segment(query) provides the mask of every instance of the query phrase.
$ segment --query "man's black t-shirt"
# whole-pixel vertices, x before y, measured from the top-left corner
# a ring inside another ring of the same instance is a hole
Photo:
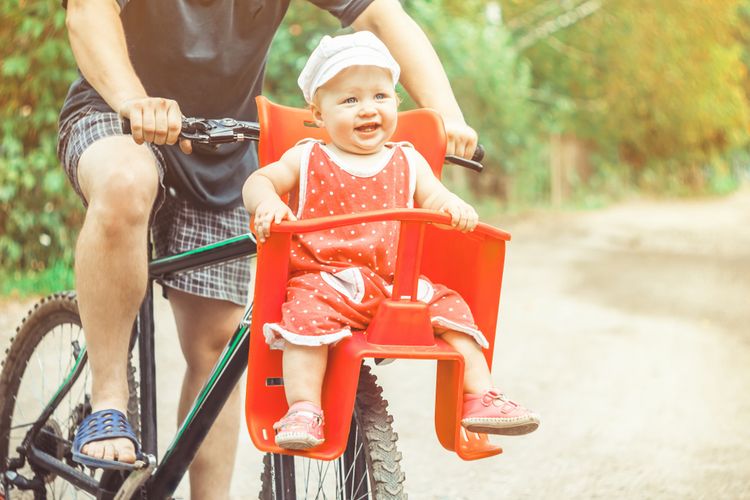
[[[208,118],[232,117],[241,120],[257,121],[257,110],[254,98],[260,94],[267,54],[274,35],[288,7],[289,0],[118,0],[130,58],[149,96],[169,98],[177,101],[184,115]],[[196,148],[191,156],[183,154],[177,145],[161,147],[168,164],[167,180],[181,195],[199,206],[220,209],[235,207],[241,205],[241,187],[248,175],[257,168],[257,156],[250,142],[223,146],[213,152]],[[93,109],[106,112],[112,110],[87,81],[82,77],[72,84],[60,115],[61,125],[84,110]],[[349,26],[373,0],[308,0],[338,17],[343,26]]]

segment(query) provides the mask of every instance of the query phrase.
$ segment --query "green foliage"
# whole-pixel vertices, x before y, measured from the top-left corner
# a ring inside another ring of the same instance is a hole
[[[17,0],[0,2],[0,109],[0,268],[5,270],[4,288],[15,276],[26,275],[26,271],[43,272],[53,261],[59,266],[71,268],[74,233],[81,220],[80,203],[69,186],[56,158],[57,115],[68,87],[75,76],[75,67],[65,34],[64,13],[57,0],[39,0],[27,2]],[[61,274],[53,271],[52,276]]]
[[[721,163],[717,159],[747,142],[748,106],[745,90],[746,69],[742,61],[742,48],[735,37],[739,1],[668,0],[657,2],[644,2],[636,0],[609,0],[601,3],[600,10],[568,27],[542,37],[524,52],[534,67],[535,84],[558,98],[554,110],[560,129],[594,140],[608,160],[624,162],[637,176],[654,176],[657,171],[683,182],[706,164]],[[512,0],[504,4],[517,41],[535,31],[524,16],[541,3],[535,0]],[[564,12],[559,8],[546,13],[546,21],[560,19]]]
[[[315,7],[310,2],[293,2],[280,28],[276,33],[269,55],[264,83],[264,94],[274,101],[290,106],[305,107],[305,102],[297,85],[297,78],[303,67],[309,55],[324,35],[333,35],[340,32],[344,32],[336,19],[325,11]]]
[[[528,63],[520,58],[506,29],[487,17],[477,2],[459,3],[446,0],[409,0],[404,6],[426,32],[442,61],[468,123],[476,129],[487,152],[484,171],[481,175],[467,174],[468,182],[475,196],[492,198],[511,203],[523,200],[540,200],[548,190],[548,171],[544,146],[539,139],[544,119],[543,109],[531,98],[531,69]],[[466,17],[445,15],[447,11],[461,13],[458,6],[462,6]]]
[[[48,294],[62,290],[70,290],[74,288],[74,276],[73,267],[68,262],[56,261],[41,271],[21,270],[8,270],[0,269],[0,296],[28,297]]]

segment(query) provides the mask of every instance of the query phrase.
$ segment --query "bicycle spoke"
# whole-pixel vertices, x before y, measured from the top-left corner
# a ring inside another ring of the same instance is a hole
[[[337,464],[335,476],[336,482],[336,499],[343,498],[345,495],[346,490],[345,481],[345,476],[346,474],[343,457],[342,457],[337,460]]]
[[[316,461],[317,474],[318,480],[318,488],[315,494],[315,499],[319,498],[321,489],[323,486],[322,476],[321,471],[322,473],[322,467],[321,463]]]
[[[60,375],[62,372],[62,356],[58,356],[58,371],[56,379],[60,379]],[[64,352],[63,345],[63,341],[64,335],[60,335],[59,338],[59,352]]]
[[[19,418],[13,420],[17,420],[26,421],[30,420],[25,414],[22,409],[19,409],[19,401],[17,396],[14,396],[15,404],[15,408],[17,409],[19,416]]]
[[[306,460],[307,464],[307,466],[305,476],[305,498],[307,498],[308,490],[309,492],[310,471],[311,466],[312,462],[311,460]]]
[[[362,448],[363,444],[359,444],[356,448],[352,457],[351,463],[349,465],[347,469],[345,478],[344,483],[345,485],[348,478],[353,474],[357,460],[356,460],[358,455]],[[359,426],[354,426],[355,432],[354,443],[361,443],[361,440],[359,436]],[[349,494],[349,498],[353,497],[355,491],[354,486],[352,481],[352,488]]]
[[[14,430],[26,427],[29,427],[33,425],[34,423],[35,422],[30,422],[28,423],[20,424],[12,426],[10,428],[11,431]]]
[[[38,364],[41,380],[40,401],[41,403],[46,392],[45,388],[46,384],[45,370],[43,364],[41,357],[37,353],[36,357]]]
[[[325,461],[325,467],[322,473],[321,477],[324,478],[328,477],[328,473],[331,467],[332,462],[333,463],[338,463],[338,460],[334,461]],[[326,493],[324,489],[323,491],[323,497],[324,499],[328,498]],[[322,488],[324,484],[323,480],[320,483]],[[334,464],[334,469],[335,471],[336,467]],[[338,493],[337,491],[336,494]]]
[[[355,491],[360,491],[361,486],[362,488],[363,483],[367,478],[367,474],[363,474],[361,478],[360,478],[356,488],[352,492],[352,498]],[[364,497],[362,498],[367,498],[367,493],[363,493]]]

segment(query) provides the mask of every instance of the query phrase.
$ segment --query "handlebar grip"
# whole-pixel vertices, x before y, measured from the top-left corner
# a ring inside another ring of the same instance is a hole
[[[485,155],[485,151],[482,145],[481,144],[477,144],[477,146],[471,160],[478,163],[481,163]]]
[[[126,135],[130,135],[132,134],[131,123],[129,119],[127,118],[121,118],[121,123],[122,133]],[[184,130],[185,126],[185,120],[183,119],[182,125]]]
[[[465,158],[453,155],[446,155],[445,160],[455,164],[478,172],[482,172],[484,167],[480,162],[484,158],[485,152],[484,148],[478,144],[472,157],[470,160]]]

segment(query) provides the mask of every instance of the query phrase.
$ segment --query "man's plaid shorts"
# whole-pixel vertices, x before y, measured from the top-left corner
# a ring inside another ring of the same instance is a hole
[[[196,207],[168,192],[164,187],[165,160],[158,146],[149,144],[157,166],[161,187],[153,208],[151,229],[157,257],[175,254],[249,232],[249,216],[243,206],[226,210],[213,210]],[[230,301],[243,306],[248,302],[251,267],[248,257],[226,263],[186,272],[164,281],[163,285],[197,295],[210,298]],[[58,145],[58,157],[75,191],[86,205],[78,180],[77,171],[78,163],[84,151],[95,142],[106,137],[123,135],[119,116],[114,113],[106,113],[87,109],[67,121],[60,129]]]

